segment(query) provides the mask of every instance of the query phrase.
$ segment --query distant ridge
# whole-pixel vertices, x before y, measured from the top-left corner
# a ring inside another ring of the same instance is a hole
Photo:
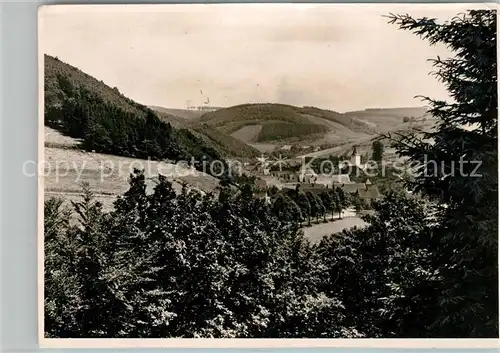
[[[334,111],[311,107],[300,107],[275,103],[253,103],[251,104],[243,104],[217,110],[213,112],[209,112],[201,116],[199,121],[210,126],[227,135],[231,135],[249,143],[281,143],[301,141],[312,141],[321,139],[333,132],[345,135],[353,135],[371,133],[370,126],[351,117]]]
[[[329,143],[340,144],[348,141],[363,140],[391,130],[403,124],[405,117],[419,118],[425,114],[426,109],[422,107],[382,108],[370,108],[363,110],[343,113],[311,106],[305,106],[301,107],[276,103],[247,103],[219,109],[211,112],[205,112],[182,109],[173,109],[158,107],[152,107],[162,114],[168,114],[183,118],[179,123],[201,133],[205,129],[211,129],[211,135],[216,131],[222,136],[232,137],[248,145],[271,144],[306,144]]]

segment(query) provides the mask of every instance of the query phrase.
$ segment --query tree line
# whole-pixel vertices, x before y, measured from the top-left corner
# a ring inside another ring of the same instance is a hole
[[[333,221],[335,212],[340,219],[342,213],[348,206],[361,204],[361,201],[355,195],[347,194],[339,187],[326,188],[320,192],[313,192],[309,191],[305,192],[299,190],[299,188],[285,192],[280,192],[274,191],[275,195],[271,190],[272,206],[276,213],[287,219],[294,219],[299,221],[300,223],[305,222],[310,227],[311,221],[315,219],[318,224],[321,218],[326,223],[328,215]]]
[[[319,261],[301,232],[297,220],[284,217],[264,201],[242,193],[235,196],[229,187],[221,187],[218,198],[185,189],[177,195],[168,181],[162,178],[152,194],[147,195],[144,174],[139,172],[131,176],[130,189],[118,199],[112,212],[106,214],[87,188],[82,202],[74,202],[69,210],[58,198],[45,201],[45,333],[51,337],[333,337],[360,335],[355,328],[342,325],[343,309],[338,299],[317,291],[320,270]],[[69,224],[70,215],[74,211],[78,216],[78,224]]]
[[[377,299],[381,293],[371,293],[372,282],[378,278],[382,292],[387,293],[385,278],[378,271],[378,264],[385,257],[400,257],[401,247],[388,248],[379,254],[378,237],[398,243],[401,237],[411,237],[405,230],[416,224],[422,227],[423,212],[414,214],[422,205],[393,194],[375,206],[380,216],[368,231],[354,230],[329,237],[318,245],[312,245],[304,237],[300,227],[301,218],[278,196],[271,205],[244,193],[236,195],[230,187],[221,187],[218,197],[184,189],[179,195],[173,191],[171,183],[162,177],[152,194],[147,194],[144,173],[137,171],[131,177],[129,190],[116,201],[113,212],[105,213],[88,188],[84,189],[84,198],[68,207],[61,199],[53,198],[45,201],[45,328],[48,337],[357,337],[393,334],[383,326],[395,321],[388,316],[385,321],[379,319],[378,309],[404,310],[396,304],[380,304]],[[403,209],[416,219],[381,227],[385,217],[401,219]],[[372,268],[373,274],[363,272],[363,282],[351,280],[357,266]],[[364,254],[373,253],[374,258],[361,261],[358,253],[362,248]],[[366,305],[364,316],[357,317],[360,305]],[[72,213],[77,215],[77,224],[70,223]],[[301,193],[297,199],[303,200],[309,196]],[[396,201],[407,207],[394,207]],[[404,278],[414,272],[407,269]],[[374,322],[369,325],[365,322],[369,318]]]
[[[151,109],[135,104],[137,111],[126,111],[120,107],[107,102],[96,94],[82,87],[75,87],[65,76],[57,75],[59,86],[64,93],[60,104],[45,103],[45,123],[49,126],[61,130],[68,135],[82,140],[81,146],[84,150],[143,159],[183,161],[190,162],[195,161],[193,166],[197,169],[202,170],[204,161],[207,165],[214,161],[219,161],[223,164],[215,164],[212,171],[207,169],[207,172],[217,174],[228,169],[222,156],[213,148],[186,129],[175,129],[167,122],[161,120]]]

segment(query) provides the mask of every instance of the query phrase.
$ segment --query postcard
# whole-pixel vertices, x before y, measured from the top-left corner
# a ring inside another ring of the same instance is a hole
[[[39,260],[40,338],[44,346],[185,347],[431,347],[454,346],[495,347],[498,343],[498,169],[497,14],[495,5],[465,4],[193,4],[185,5],[50,5],[39,9],[40,159],[24,165],[24,172],[39,176]]]

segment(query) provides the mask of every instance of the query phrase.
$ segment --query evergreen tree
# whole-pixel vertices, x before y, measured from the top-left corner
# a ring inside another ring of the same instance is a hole
[[[322,279],[318,288],[329,296],[337,295],[346,308],[346,325],[353,326],[370,337],[425,337],[432,336],[431,324],[435,314],[437,293],[431,290],[438,285],[439,277],[433,269],[429,248],[432,234],[422,202],[405,198],[396,194],[389,194],[386,199],[375,203],[375,215],[363,217],[369,224],[368,228],[344,230],[340,233],[323,238],[318,247],[318,253],[321,257],[324,268]]]
[[[325,218],[326,216],[326,212],[329,211],[330,211],[332,215],[332,219],[333,219],[334,207],[335,209],[334,199],[331,194],[330,190],[323,192],[320,195],[320,197],[322,201],[325,208]]]
[[[391,17],[391,22],[397,24],[401,29],[410,31],[433,44],[442,43],[454,52],[454,57],[447,59],[438,58],[433,61],[437,78],[444,83],[454,102],[447,102],[425,97],[430,107],[429,113],[438,119],[435,132],[420,135],[413,134],[403,137],[396,146],[401,154],[422,167],[409,187],[436,201],[447,205],[436,215],[440,227],[435,236],[438,240],[432,252],[442,278],[437,291],[439,295],[439,310],[432,326],[434,335],[442,337],[498,337],[498,198],[497,125],[498,113],[496,35],[496,10],[471,10],[444,23],[429,18],[415,19],[407,15]]]
[[[308,191],[306,194],[310,207],[310,211],[311,217],[315,217],[317,221],[320,212],[321,211],[317,196],[312,193],[313,192]]]
[[[113,254],[104,251],[109,248],[108,243],[107,230],[101,204],[95,200],[88,184],[83,184],[83,199],[79,202],[72,202],[75,211],[79,218],[77,225],[69,234],[77,239],[78,245],[75,256],[74,269],[80,283],[79,298],[80,302],[79,310],[76,314],[76,319],[80,324],[78,335],[82,337],[120,337],[125,324],[122,320],[126,311],[125,303],[121,299],[120,286],[117,285],[118,277],[113,266]]]
[[[377,140],[372,143],[372,160],[373,160],[380,163],[381,162],[383,157],[384,147],[383,143],[379,140]]]
[[[63,199],[49,198],[44,203],[44,315],[45,333],[47,337],[73,337],[78,334],[81,323],[77,321],[76,314],[80,305],[79,291],[81,287],[74,269],[78,244],[75,238],[70,236],[70,224],[71,210],[64,205]]]
[[[323,219],[326,223],[326,208],[320,196],[321,195],[315,195],[316,201],[318,205],[318,209],[319,209],[317,216],[317,220],[319,223],[319,217],[323,217]]]
[[[347,198],[344,192],[340,187],[336,187],[336,188],[332,190],[332,196],[334,200],[334,203],[336,207],[336,211],[337,211],[339,215],[339,219],[341,219],[342,212],[347,206]]]
[[[311,207],[310,202],[308,198],[304,193],[300,192],[299,192],[297,197],[297,201],[296,202],[300,209],[304,220],[307,219],[308,221],[308,225],[312,224],[311,223]]]

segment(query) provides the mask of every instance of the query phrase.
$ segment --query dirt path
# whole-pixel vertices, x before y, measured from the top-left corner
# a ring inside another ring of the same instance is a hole
[[[343,219],[338,219],[338,214],[334,214],[335,221],[326,223],[315,224],[310,227],[303,227],[304,234],[312,243],[316,243],[320,241],[324,236],[333,234],[349,228],[355,227],[363,227],[368,224],[358,216],[353,208],[350,208],[343,211],[341,215]],[[331,214],[327,219],[330,220],[331,218]]]
[[[340,232],[345,229],[356,227],[363,227],[367,226],[367,223],[357,216],[347,217],[340,219],[333,222],[323,223],[304,228],[304,233],[305,237],[313,243],[319,243],[323,237],[329,235]]]

